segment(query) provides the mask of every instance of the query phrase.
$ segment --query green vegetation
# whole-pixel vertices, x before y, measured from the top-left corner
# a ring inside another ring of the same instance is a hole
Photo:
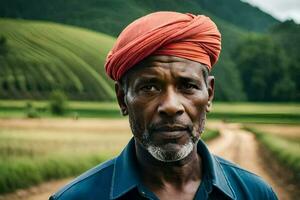
[[[56,90],[52,92],[50,96],[50,100],[49,105],[51,113],[55,115],[61,115],[65,114],[67,107],[67,97],[62,91]]]
[[[47,99],[52,91],[57,90],[63,91],[69,98],[81,100],[85,99],[94,100],[110,100],[114,99],[113,84],[106,76],[102,65],[109,50],[114,42],[114,38],[106,35],[78,28],[51,23],[31,22],[32,21],[2,19],[0,22],[0,34],[7,39],[8,52],[4,55],[0,56],[0,99],[12,98],[15,99]]]
[[[217,78],[216,85],[216,99],[226,101],[241,101],[246,100],[246,96],[244,92],[239,73],[239,67],[230,56],[230,52],[234,49],[237,43],[243,36],[248,33],[244,30],[260,31],[264,31],[273,24],[278,22],[274,18],[247,4],[237,0],[233,0],[225,3],[219,0],[194,0],[183,2],[180,0],[170,0],[156,1],[150,0],[140,1],[130,0],[125,3],[119,0],[103,1],[88,0],[84,2],[76,0],[62,2],[57,0],[51,2],[43,0],[39,1],[35,0],[30,0],[25,2],[18,0],[5,0],[0,2],[0,16],[5,17],[53,21],[87,28],[114,36],[117,36],[124,27],[135,19],[148,13],[163,10],[169,10],[199,14],[205,14],[211,17],[216,23],[222,33],[222,53],[219,62],[213,71]],[[91,98],[92,93],[86,94],[82,94],[78,88],[78,82],[69,82],[69,86],[72,87],[72,95],[68,94],[69,99],[103,100],[103,97],[98,97]],[[93,58],[94,64],[90,66],[98,66],[97,71],[103,68],[103,58],[101,54],[98,59]],[[69,48],[76,53],[77,49],[81,49],[85,36],[74,40],[79,42],[78,46]],[[19,33],[17,26],[7,25],[4,29],[17,29],[17,30],[11,30],[16,36]],[[20,94],[18,90],[14,93],[6,94],[5,98],[16,99],[15,93]],[[26,97],[23,92],[18,98],[38,98],[30,93]],[[56,49],[64,48],[65,41],[56,43]],[[100,51],[104,46],[96,43],[92,40],[87,41],[93,46],[98,45]],[[92,90],[89,83],[83,82],[81,87]],[[65,37],[68,42],[70,35],[61,32],[58,37]],[[19,57],[18,62],[26,63],[28,66],[29,59],[23,60]],[[37,68],[45,65],[41,62],[33,66]],[[87,56],[79,57],[85,59],[91,52],[87,52]],[[103,82],[106,83],[106,78],[102,75]],[[40,7],[44,7],[43,12],[40,12]],[[13,64],[5,62],[6,65],[10,66]],[[93,53],[98,55],[99,50]],[[40,88],[41,91],[45,91],[45,88]],[[38,71],[36,74],[44,75]],[[40,79],[34,81],[40,83]],[[49,38],[42,36],[45,40]],[[9,77],[7,73],[4,78]],[[45,94],[40,96],[46,98]],[[100,53],[108,51],[106,49]],[[10,82],[15,82],[13,78]],[[111,98],[106,92],[103,93],[107,95]],[[17,65],[13,68],[19,68]],[[235,12],[231,12],[234,8]],[[240,15],[244,17],[236,17]],[[68,88],[60,88],[66,90]],[[74,63],[74,58],[71,62]],[[54,63],[50,60],[49,63]],[[56,38],[55,36],[50,38]],[[73,72],[73,69],[69,69]]]
[[[2,0],[0,3],[0,17],[19,18],[25,19],[44,20],[84,27],[115,36],[117,36],[125,25],[137,18],[150,12],[162,10],[171,10],[184,12],[203,13],[216,17],[249,31],[265,31],[272,25],[279,22],[271,16],[252,6],[247,3],[242,2],[238,0],[192,0],[183,2],[180,0],[147,0],[141,1],[131,0],[127,0],[126,3],[120,0],[112,0],[108,1],[102,0],[88,0],[84,1],[76,0],[67,0],[63,2],[59,0],[53,0],[50,2],[46,0],[28,0],[25,2],[21,0]],[[43,9],[41,12],[41,6]]]
[[[62,131],[54,129],[45,131],[39,130],[15,129],[1,128],[0,133],[0,194],[10,192],[20,188],[26,188],[30,186],[38,184],[45,181],[78,175],[84,171],[116,154],[122,146],[120,144],[120,140],[126,142],[128,136],[126,133],[122,134],[110,133],[91,133],[83,131],[79,133],[75,131]],[[115,141],[118,146],[113,145]]]
[[[300,42],[300,25],[297,25],[291,22],[284,26],[286,22],[277,26],[283,26],[283,28],[274,28],[272,35],[261,35],[251,34],[246,37],[242,41],[237,47],[233,55],[236,59],[236,64],[241,67],[239,69],[247,99],[251,101],[296,101],[300,99],[299,93],[300,89],[299,72],[300,60],[298,55]],[[293,30],[285,29],[285,34],[280,30],[287,26]],[[286,42],[281,42],[287,40],[286,36],[289,38],[290,44]],[[291,38],[288,34],[292,34]]]
[[[300,25],[296,24],[292,21],[286,21],[282,23],[281,23],[276,26],[272,27],[272,28],[270,32],[272,39],[277,42],[285,52],[286,56],[288,56],[289,59],[286,60],[287,63],[285,64],[288,69],[288,75],[286,76],[290,77],[283,85],[282,83],[282,87],[291,87],[291,84],[296,88],[294,96],[294,98],[298,100],[299,102],[300,96],[300,78],[299,80],[300,74],[300,58],[299,54],[300,40]],[[287,83],[288,80],[291,83]]]
[[[268,14],[263,12],[259,9],[248,4],[248,3],[237,0],[226,0],[228,1],[220,0],[199,0],[199,4],[200,4],[202,9],[208,11],[219,18],[230,22],[230,23],[249,31],[262,32],[267,31],[269,27],[278,23],[278,21]]]
[[[300,105],[296,103],[291,103],[287,104],[281,103],[223,103],[218,102],[214,103],[212,112],[208,114],[208,119],[216,119],[231,122],[260,123],[283,123],[296,124],[300,122]],[[122,117],[119,110],[118,104],[115,102],[86,102],[70,101],[63,117],[76,118],[118,118]],[[0,117],[4,118],[21,117],[26,117],[26,101],[14,101],[0,100]],[[45,101],[32,101],[32,106],[36,110],[39,117],[57,117],[59,116],[52,115],[48,108],[48,103]]]
[[[213,104],[213,111],[207,115],[209,119],[218,119],[223,120],[229,122],[252,123],[276,123],[280,124],[283,123],[296,124],[300,122],[300,105],[296,103],[253,103],[217,103],[219,102]]]
[[[216,76],[215,89],[215,99],[219,101],[283,101],[298,102],[300,98],[300,68],[299,52],[300,42],[300,25],[290,21],[281,23],[269,15],[246,3],[238,0],[225,1],[221,0],[192,0],[184,3],[180,0],[169,0],[157,1],[149,0],[141,1],[129,0],[125,3],[119,0],[105,1],[88,0],[84,2],[77,0],[69,0],[62,2],[58,0],[49,1],[43,0],[30,0],[25,2],[20,0],[5,0],[0,2],[0,17],[5,17],[53,21],[87,28],[114,36],[117,36],[124,27],[135,19],[148,13],[161,10],[169,10],[208,15],[215,21],[222,34],[222,52],[218,63],[211,73]],[[0,19],[0,99],[47,99],[51,91],[59,89],[65,92],[71,100],[93,100],[108,101],[114,99],[113,84],[105,75],[103,66],[106,55],[113,44],[114,38],[83,29],[53,23],[24,20],[16,20]],[[44,8],[42,13],[40,7]]]
[[[0,36],[0,57],[2,54],[2,56],[6,54],[8,50],[7,44],[7,40],[6,37],[2,36]]]
[[[105,156],[95,155],[79,155],[65,156],[49,156],[37,158],[21,158],[15,159],[5,160],[5,163],[0,162],[0,168],[1,172],[0,179],[0,194],[12,192],[18,189],[22,188],[26,188],[30,186],[39,184],[46,181],[68,177],[80,174],[80,173],[105,160]]]
[[[35,110],[36,110],[39,117],[56,117],[83,118],[87,117],[91,118],[95,117],[106,118],[117,118],[121,117],[121,116],[117,102],[84,102],[74,101],[68,102],[68,106],[63,116],[53,115],[50,110],[48,105],[48,101],[30,101]],[[0,100],[0,117],[9,118],[17,117],[21,118],[27,116],[27,108],[26,101],[20,100],[16,101]]]
[[[38,118],[39,116],[39,114],[37,110],[32,104],[33,103],[29,101],[29,102],[26,103],[25,110],[25,114],[27,118]]]
[[[287,169],[291,170],[294,174],[294,179],[300,181],[300,153],[299,155],[300,149],[300,142],[296,140],[293,141],[289,139],[287,139],[281,136],[278,136],[261,132],[256,129],[248,127],[244,128],[248,130],[255,134],[257,139],[269,150],[274,158],[283,166]]]
[[[12,192],[20,188],[26,188],[46,181],[68,177],[77,175],[111,157],[117,155],[126,144],[132,136],[129,131],[129,126],[124,127],[120,127],[116,130],[95,129],[97,128],[90,129],[69,127],[62,129],[51,127],[42,130],[33,127],[29,128],[11,128],[1,127],[0,132],[0,194]],[[218,131],[213,131],[207,130],[204,135],[204,140],[208,140],[218,136]],[[104,123],[115,123],[113,122],[101,122]]]
[[[219,130],[207,130],[209,131],[204,131],[204,132],[201,137],[203,139],[201,140],[207,141],[217,138],[220,134]]]

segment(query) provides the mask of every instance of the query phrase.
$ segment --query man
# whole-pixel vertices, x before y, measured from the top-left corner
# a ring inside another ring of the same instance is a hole
[[[118,101],[123,115],[128,115],[133,137],[119,156],[92,169],[75,180],[50,198],[60,200],[139,199],[181,199],[185,200],[198,199],[277,199],[270,186],[257,176],[240,168],[233,164],[211,154],[204,143],[199,139],[204,129],[206,115],[211,109],[214,92],[214,77],[207,75],[217,60],[221,49],[221,36],[216,26],[208,17],[172,12],[156,12],[143,17],[130,24],[119,36],[114,47],[109,54],[105,65],[107,74],[116,81],[115,88]]]

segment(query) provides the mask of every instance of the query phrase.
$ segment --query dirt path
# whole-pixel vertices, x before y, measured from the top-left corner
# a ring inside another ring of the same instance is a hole
[[[238,124],[220,124],[218,128],[221,130],[221,136],[214,140],[208,143],[209,148],[213,153],[233,162],[254,173],[260,176],[270,184],[273,188],[278,196],[282,200],[290,200],[291,198],[288,194],[278,182],[270,174],[267,170],[266,165],[259,154],[258,144],[255,139],[254,135],[247,131],[242,130]]]
[[[279,198],[283,200],[287,200],[291,199],[288,195],[278,183],[274,181],[274,178],[271,178],[268,172],[264,166],[266,166],[263,161],[259,155],[258,149],[258,145],[253,135],[246,131],[240,129],[239,125],[235,124],[211,123],[207,125],[211,128],[218,128],[221,132],[221,136],[214,140],[208,143],[209,148],[213,153],[225,158],[238,164],[243,167],[263,177],[267,182],[271,184],[274,189],[279,196]],[[59,188],[67,183],[71,179],[66,179],[64,180],[56,181],[43,184],[40,186],[34,187],[28,190],[21,190],[13,194],[2,197],[0,195],[0,200],[44,200],[48,199],[49,195],[54,192]]]
[[[66,184],[72,180],[69,178],[67,179],[65,179],[57,181],[52,181],[45,183],[42,184],[38,186],[36,186],[26,190],[19,190],[16,192],[15,193],[4,196],[0,196],[0,200],[47,200],[52,193],[56,191],[61,187]]]

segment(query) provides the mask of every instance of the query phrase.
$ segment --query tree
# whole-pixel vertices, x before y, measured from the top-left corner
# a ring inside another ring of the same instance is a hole
[[[236,58],[236,62],[239,67],[244,88],[248,98],[251,101],[286,101],[292,99],[292,95],[286,95],[295,91],[295,83],[290,82],[288,87],[281,86],[280,84],[286,84],[289,79],[290,81],[290,76],[287,69],[288,68],[286,52],[268,35],[257,35],[251,34],[240,43],[235,51],[233,56]]]
[[[65,113],[67,105],[67,97],[63,92],[59,90],[56,90],[52,92],[50,96],[50,100],[49,104],[51,113],[55,115],[63,115]]]
[[[291,20],[287,20],[287,21],[281,23],[271,28],[270,33],[270,34],[275,41],[279,43],[282,48],[284,49],[288,56],[288,65],[287,69],[289,74],[290,79],[286,80],[286,84],[288,82],[287,81],[295,83],[290,87],[295,87],[295,90],[293,94],[293,100],[298,101],[300,100],[300,58],[299,54],[300,50],[300,25]]]
[[[7,42],[7,38],[4,36],[0,36],[0,55],[5,55],[7,53],[8,49]]]

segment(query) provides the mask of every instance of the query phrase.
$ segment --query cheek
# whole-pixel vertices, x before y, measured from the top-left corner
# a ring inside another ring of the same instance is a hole
[[[204,111],[200,117],[198,126],[199,128],[198,127],[199,134],[202,134],[204,132],[206,121],[206,112]]]
[[[128,98],[127,105],[128,103],[129,119],[130,125],[133,133],[136,137],[141,138],[143,134],[147,131],[147,126],[152,119],[152,114],[154,113],[153,109],[154,109],[153,103],[150,103],[150,101],[144,101],[143,98]]]
[[[153,97],[152,98],[136,94],[135,92],[131,92],[133,93],[130,97],[130,94],[127,99],[128,104],[128,108],[129,106],[131,111],[135,113],[136,116],[140,116],[141,118],[142,119],[146,121],[144,122],[149,122],[147,121],[151,120],[152,115],[155,113],[158,99]]]
[[[200,133],[204,130],[204,127],[206,119],[206,108],[208,100],[208,96],[202,94],[202,95],[195,96],[191,98],[189,98],[188,104],[186,107],[186,109],[194,125],[194,131],[199,134]]]
[[[196,122],[200,120],[201,119],[205,118],[206,111],[206,107],[208,102],[208,96],[203,95],[199,95],[195,96],[192,97],[188,98],[187,97],[188,103],[189,104],[185,107],[192,116],[194,122]]]

